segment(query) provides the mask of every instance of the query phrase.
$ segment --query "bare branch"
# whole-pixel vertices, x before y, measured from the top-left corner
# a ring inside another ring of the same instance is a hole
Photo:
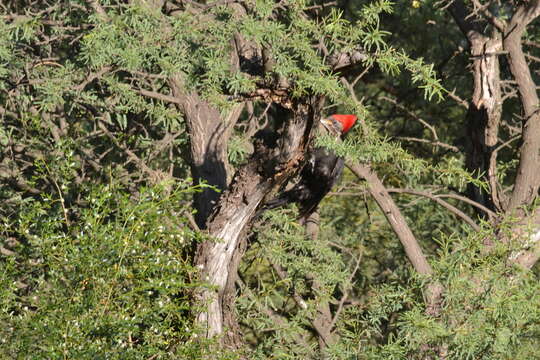
[[[242,293],[246,295],[255,305],[258,311],[262,313],[270,318],[279,326],[284,329],[288,329],[290,325],[289,325],[286,319],[285,319],[277,313],[267,306],[261,303],[251,289],[238,278],[237,282],[238,287],[241,289]],[[295,333],[293,335],[294,341],[305,349],[310,349],[311,347],[309,343],[305,339],[302,335],[303,334]]]
[[[320,317],[316,316],[311,322],[313,328],[316,332],[320,340],[320,347],[321,349],[329,345],[333,342],[331,335],[331,326],[325,326],[324,322],[320,321]],[[287,272],[279,265],[269,259],[272,266],[276,272],[279,278],[283,281],[288,279]],[[297,305],[304,310],[308,308],[306,301],[293,289],[292,294],[293,298]]]
[[[355,260],[355,265],[348,279],[347,283],[346,283],[348,287],[343,290],[343,294],[339,302],[338,307],[335,312],[330,325],[330,329],[334,328],[338,320],[340,315],[344,308],[344,305],[349,295],[351,289],[350,285],[359,268],[361,261],[363,252]]]
[[[112,69],[112,67],[110,66],[103,66],[99,71],[90,73],[82,83],[74,87],[75,92],[76,91],[80,91],[84,90],[85,87],[93,81],[100,78],[106,73]]]
[[[398,137],[398,139],[433,144],[431,145],[443,147],[450,150],[454,152],[459,152],[459,149],[456,147],[439,141],[438,135],[435,127],[431,125],[420,117],[408,109],[404,106],[400,104],[394,99],[382,95],[381,99],[389,102],[399,109],[403,111],[411,117],[422,124],[426,128],[431,132],[434,141],[430,141],[430,140],[411,137]]]
[[[504,32],[506,25],[504,21],[496,17],[489,9],[490,2],[486,3],[487,4],[482,4],[477,0],[471,0],[474,5],[474,13],[470,15],[472,15],[475,13],[480,13],[491,23],[496,27],[499,31]]]
[[[389,193],[404,193],[426,197],[434,201],[465,221],[476,231],[480,231],[480,228],[470,217],[460,210],[447,202],[430,193],[422,191],[410,189],[404,189],[391,188],[387,189]]]
[[[141,95],[151,98],[159,100],[170,103],[174,103],[177,104],[182,105],[185,103],[177,96],[172,96],[159,93],[158,92],[141,89],[133,89],[133,90]]]
[[[104,19],[108,19],[107,13],[99,3],[97,0],[88,0],[88,5],[99,15]]]
[[[452,151],[453,152],[460,152],[459,148],[456,147],[439,141],[431,141],[427,139],[418,138],[410,137],[397,137],[394,139],[409,141],[417,142],[426,143],[433,145],[435,147],[440,147],[445,148]]]
[[[455,94],[455,88],[454,90],[450,92],[450,91],[446,93],[446,94],[460,105],[466,109],[470,108],[469,107],[469,103]]]
[[[417,272],[424,275],[431,275],[433,271],[426,258],[415,237],[406,222],[401,212],[390,196],[386,188],[378,177],[368,165],[364,165],[357,163],[346,165],[359,178],[367,181],[368,190],[378,204],[403,246],[406,254],[409,260]]]
[[[520,159],[514,188],[509,205],[510,212],[524,205],[529,205],[537,195],[540,184],[540,173],[537,168],[540,161],[540,114],[539,109],[540,103],[534,82],[521,45],[522,37],[525,27],[540,11],[539,1],[532,1],[528,7],[519,7],[508,25],[509,30],[505,34],[504,47],[508,52],[508,59],[510,70],[517,84],[520,97],[525,117],[522,136],[523,144],[520,151]]]

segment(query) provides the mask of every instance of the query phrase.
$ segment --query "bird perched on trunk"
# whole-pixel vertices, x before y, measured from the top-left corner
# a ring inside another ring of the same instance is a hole
[[[311,151],[307,158],[306,162],[300,173],[300,181],[291,189],[282,193],[276,198],[267,202],[264,208],[266,210],[276,208],[291,203],[297,203],[299,207],[299,218],[305,220],[316,210],[317,206],[338,180],[344,168],[344,159],[336,155],[333,151],[321,147],[317,147]],[[358,118],[354,115],[348,115],[336,114],[320,120],[322,124],[329,133],[337,138],[343,139],[346,134],[352,127]]]

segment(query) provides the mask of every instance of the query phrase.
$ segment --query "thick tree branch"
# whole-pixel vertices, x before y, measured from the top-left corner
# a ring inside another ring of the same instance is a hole
[[[416,271],[423,275],[431,275],[433,271],[426,258],[417,240],[407,224],[401,212],[390,196],[386,188],[370,166],[357,163],[347,164],[347,167],[359,178],[366,181],[368,186],[368,190],[375,200],[395,232],[404,248],[406,255]]]
[[[355,163],[346,165],[356,176],[367,181],[368,190],[379,206],[399,239],[405,251],[407,257],[417,272],[422,275],[429,276],[434,273],[424,254],[417,240],[405,220],[399,209],[390,196],[387,189],[382,182],[369,166],[364,164]],[[426,313],[431,316],[436,317],[439,315],[442,307],[442,296],[444,288],[438,281],[429,280],[426,290],[426,296],[427,302]]]
[[[200,228],[205,228],[206,222],[217,202],[220,196],[219,191],[225,190],[229,182],[231,174],[228,161],[227,147],[230,136],[243,108],[243,103],[238,104],[229,111],[227,115],[223,116],[218,109],[207,102],[194,92],[186,92],[182,77],[179,73],[170,79],[170,84],[173,94],[172,100],[179,105],[185,117],[190,138],[191,160],[191,165],[194,178],[197,183],[204,181],[208,184],[213,186],[217,189],[206,188],[195,196],[195,206],[197,210],[196,219]],[[145,92],[141,94],[156,97],[169,98],[169,96]]]
[[[509,211],[515,210],[522,206],[530,205],[537,195],[540,184],[540,173],[538,169],[540,162],[540,121],[539,100],[534,82],[522,48],[522,37],[526,24],[538,15],[538,1],[534,1],[528,8],[520,7],[510,22],[503,42],[504,48],[508,53],[508,59],[510,70],[517,84],[524,115],[524,122],[522,136],[523,143],[520,150],[520,160],[514,188],[509,205]]]
[[[501,211],[503,201],[499,198],[497,168],[492,165],[497,156],[491,152],[498,142],[498,134],[502,110],[502,104],[499,63],[498,58],[502,49],[501,30],[494,29],[488,36],[484,31],[486,22],[478,12],[484,12],[484,17],[490,13],[479,2],[474,2],[475,9],[469,10],[462,0],[452,0],[449,10],[460,29],[470,44],[470,51],[473,58],[473,76],[474,84],[472,100],[468,107],[467,116],[468,143],[466,163],[469,171],[485,174],[491,190],[489,193],[473,185],[467,186],[471,198],[487,207]],[[499,21],[497,25],[504,26]]]

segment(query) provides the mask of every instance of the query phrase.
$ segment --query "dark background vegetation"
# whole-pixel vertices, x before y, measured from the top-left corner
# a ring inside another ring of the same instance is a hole
[[[0,0],[0,354],[9,359],[528,359],[540,358],[540,296],[538,259],[540,255],[540,211],[537,198],[540,179],[540,116],[538,94],[540,50],[539,1],[457,0],[424,1],[154,0]],[[348,169],[305,227],[297,221],[295,205],[259,213],[265,201],[294,181],[307,153],[315,146],[325,146],[346,158]],[[360,119],[344,143],[318,133],[319,119],[334,113],[355,113]]]

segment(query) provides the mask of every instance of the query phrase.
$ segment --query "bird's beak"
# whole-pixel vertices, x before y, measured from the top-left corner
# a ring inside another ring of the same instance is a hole
[[[322,118],[320,121],[327,131],[331,133],[332,134],[339,134],[339,129],[336,129],[336,125],[334,121],[329,117],[325,117],[327,118]]]

